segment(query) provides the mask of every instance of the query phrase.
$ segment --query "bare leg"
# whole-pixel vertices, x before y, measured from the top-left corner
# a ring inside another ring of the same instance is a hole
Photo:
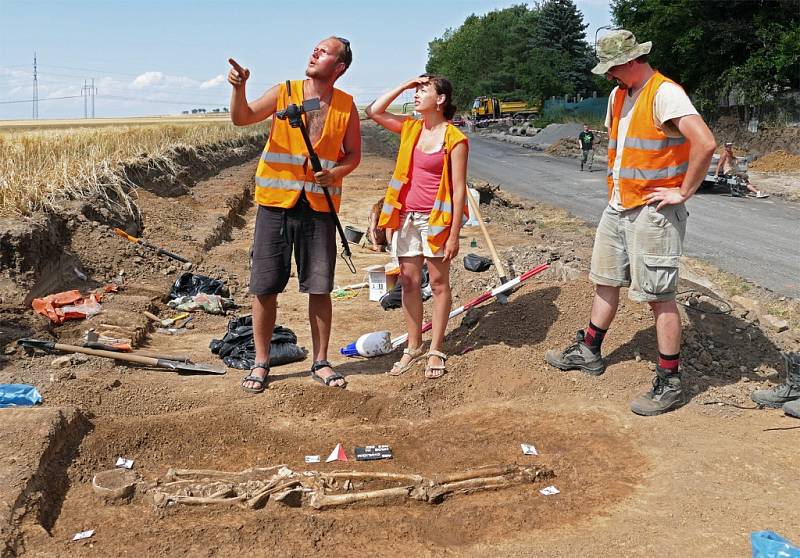
[[[608,329],[612,322],[616,314],[619,302],[620,287],[615,287],[600,285],[596,285],[596,290],[591,312],[591,322],[601,329]]]
[[[423,256],[414,256],[410,257],[400,257],[400,273],[399,280],[402,286],[402,307],[407,326],[408,336],[407,347],[412,350],[418,349],[422,344],[422,332],[423,306],[421,292],[421,277],[423,260]],[[404,365],[411,361],[412,357],[403,353],[400,363]]]
[[[650,305],[655,317],[658,349],[660,353],[667,355],[673,355],[680,352],[681,338],[681,320],[675,300],[671,300],[660,302],[651,302]]]
[[[443,262],[443,258],[427,258],[430,282],[433,294],[432,337],[430,350],[441,351],[443,344],[449,316],[452,304],[452,298],[449,277],[450,262]],[[429,365],[439,366],[445,364],[440,357],[432,356],[429,359]]]
[[[309,319],[311,328],[312,340],[312,352],[314,361],[327,360],[328,348],[332,322],[332,306],[331,299],[329,294],[309,294]],[[325,367],[317,370],[316,374],[325,380],[335,372],[329,367]],[[335,380],[329,385],[338,387],[344,385],[344,380]]]
[[[277,294],[259,295],[253,297],[252,304],[252,313],[253,331],[256,354],[255,362],[269,362],[269,349],[276,319],[277,307]],[[266,377],[266,370],[258,368],[251,371],[252,376]],[[260,387],[257,382],[249,381],[242,383],[243,387],[254,389]]]

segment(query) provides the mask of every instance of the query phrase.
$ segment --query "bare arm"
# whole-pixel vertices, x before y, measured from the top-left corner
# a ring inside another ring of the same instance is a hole
[[[406,117],[401,116],[386,112],[386,110],[397,97],[405,90],[417,87],[419,84],[424,82],[428,78],[415,78],[383,94],[367,106],[365,110],[366,115],[374,121],[388,130],[399,134],[402,128],[402,124]]]
[[[659,210],[666,205],[680,204],[686,201],[697,191],[707,172],[711,159],[716,148],[716,142],[711,132],[701,117],[695,114],[672,119],[677,128],[690,144],[688,168],[680,188],[668,188],[660,187],[649,193],[643,198],[646,204],[658,202],[656,209]]]
[[[228,81],[233,86],[230,110],[232,123],[237,126],[244,126],[261,122],[276,112],[279,89],[278,85],[272,87],[259,98],[252,103],[248,103],[246,96],[246,82],[250,75],[249,70],[240,66],[234,59],[228,59],[232,67],[228,75]]]
[[[724,165],[727,159],[727,151],[723,149],[723,151],[719,159],[718,164],[715,171],[715,176],[718,176],[723,169],[724,169]]]
[[[697,191],[707,173],[711,159],[716,149],[716,142],[712,133],[700,115],[689,115],[672,120],[682,134],[689,142],[690,146],[688,168],[679,192],[687,199]]]
[[[452,196],[452,221],[449,236],[445,248],[445,253],[443,261],[447,261],[451,260],[457,256],[459,247],[458,241],[463,219],[463,209],[466,202],[466,186],[468,151],[468,147],[467,143],[462,141],[454,147],[451,156],[452,180],[453,189]]]

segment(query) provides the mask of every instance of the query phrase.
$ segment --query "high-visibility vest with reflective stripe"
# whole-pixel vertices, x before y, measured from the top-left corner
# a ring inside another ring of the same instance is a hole
[[[255,179],[256,188],[255,199],[258,204],[271,207],[290,208],[295,206],[304,188],[312,209],[321,212],[330,212],[322,187],[314,182],[313,171],[302,135],[299,128],[292,128],[288,121],[273,116],[270,134],[257,168]],[[321,137],[314,146],[323,168],[332,169],[343,156],[342,146],[352,108],[353,97],[338,89],[334,89]],[[281,84],[278,96],[277,111],[283,110],[291,103],[301,105],[303,101],[303,80],[291,81],[291,100],[285,84]],[[339,180],[328,189],[338,213],[343,183]]]
[[[656,94],[660,85],[666,82],[675,83],[657,71],[648,81],[632,109],[631,121],[624,140],[621,164],[619,171],[618,182],[621,204],[628,209],[638,207],[645,204],[644,195],[658,187],[677,188],[681,185],[688,168],[690,144],[686,137],[671,138],[656,127],[653,109]],[[617,152],[617,140],[620,116],[627,91],[619,88],[614,96],[612,110],[612,123],[609,133],[608,158],[608,194],[611,199],[614,185],[613,169]]]
[[[421,134],[423,122],[409,117],[403,123],[400,135],[400,143],[395,170],[386,192],[378,226],[397,230],[400,226],[400,214],[402,210],[402,204],[399,200],[401,192],[410,185],[409,174],[411,168],[413,152]],[[461,142],[468,142],[466,136],[454,126],[448,123],[445,133],[444,150],[444,159],[441,178],[432,210],[430,214],[427,241],[432,251],[435,252],[444,245],[448,238],[453,217],[452,213],[452,196],[453,188],[451,174],[450,156],[454,147]],[[468,217],[468,207],[465,200],[464,216]]]

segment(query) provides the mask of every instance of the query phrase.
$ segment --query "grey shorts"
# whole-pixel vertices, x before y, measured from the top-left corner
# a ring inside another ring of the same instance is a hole
[[[300,292],[312,294],[327,294],[333,290],[334,275],[336,260],[336,230],[333,216],[329,213],[316,212],[301,198],[293,208],[286,210],[259,205],[257,212],[253,246],[253,255],[249,293],[255,295],[266,295],[281,293],[287,286],[291,271],[291,259],[293,250],[296,265]]]
[[[616,287],[629,287],[629,298],[634,301],[649,302],[675,299],[679,265],[688,214],[684,204],[666,206],[659,211],[655,210],[655,205],[643,206],[621,212],[607,206],[598,225],[593,249],[590,278],[595,284]]]

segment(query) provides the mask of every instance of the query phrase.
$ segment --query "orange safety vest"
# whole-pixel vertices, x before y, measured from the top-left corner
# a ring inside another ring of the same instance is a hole
[[[273,116],[270,134],[258,165],[255,177],[256,188],[255,195],[256,203],[268,207],[291,208],[296,204],[304,189],[312,209],[319,212],[330,212],[322,187],[315,182],[305,143],[299,128],[292,128],[288,121]],[[322,134],[314,147],[323,168],[332,169],[343,156],[342,146],[353,104],[352,96],[338,89],[334,88]],[[290,103],[301,105],[303,101],[303,80],[293,80],[291,84],[291,99],[284,84],[280,85],[277,104],[277,111],[285,110]],[[343,181],[339,180],[328,188],[337,212],[340,205]]]
[[[395,170],[386,192],[378,226],[382,228],[399,229],[402,204],[399,200],[402,189],[410,186],[409,174],[414,149],[421,134],[423,122],[409,117],[403,123],[400,135],[400,143]],[[432,251],[435,252],[444,245],[448,238],[453,217],[452,212],[452,194],[453,188],[451,176],[450,154],[455,146],[463,141],[468,141],[465,135],[449,122],[445,132],[443,169],[433,208],[430,214],[427,241]],[[468,217],[468,207],[465,200],[464,216]]]
[[[660,85],[665,82],[676,83],[657,72],[649,79],[632,109],[631,121],[624,142],[618,182],[621,204],[628,210],[645,204],[643,196],[658,187],[679,188],[682,183],[688,168],[690,144],[686,137],[672,138],[656,127],[653,110],[655,97]],[[609,134],[608,155],[608,195],[611,200],[614,185],[613,170],[617,149],[617,140],[620,116],[627,91],[623,89],[618,89],[613,100],[612,115],[612,123]]]

